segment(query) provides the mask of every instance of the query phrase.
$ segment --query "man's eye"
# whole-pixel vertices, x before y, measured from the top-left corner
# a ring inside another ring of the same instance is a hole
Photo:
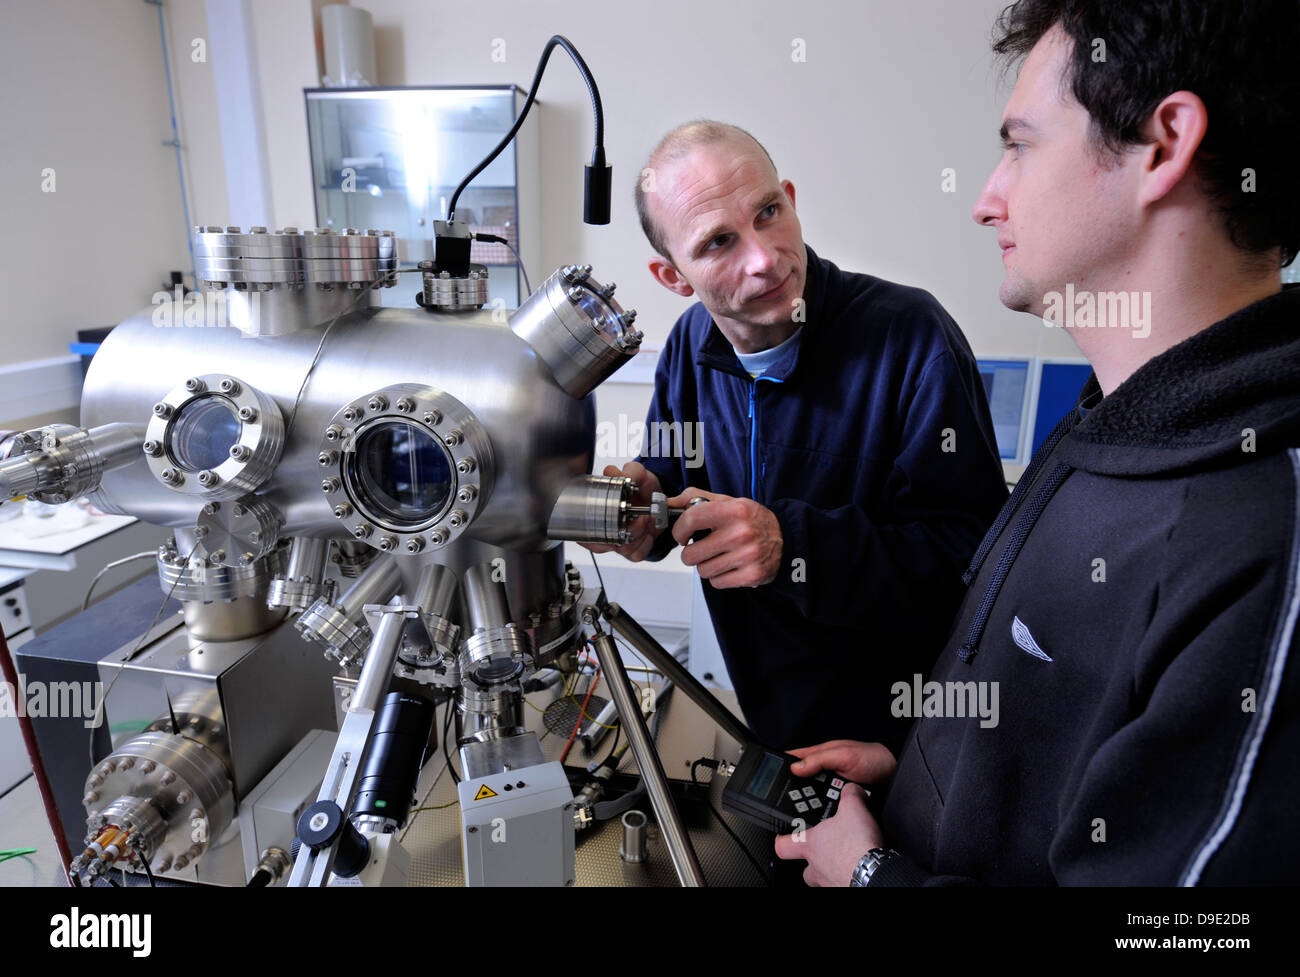
[[[728,240],[728,235],[721,235],[711,240],[706,246],[705,251],[714,250],[725,245]]]
[[[778,205],[774,203],[769,205],[761,211],[761,216],[768,218],[774,216],[778,209]]]

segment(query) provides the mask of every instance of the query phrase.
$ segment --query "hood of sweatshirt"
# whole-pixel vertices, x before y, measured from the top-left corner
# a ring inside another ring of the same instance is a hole
[[[1300,444],[1300,285],[1288,285],[1280,292],[1242,309],[1148,361],[1078,422],[1060,445],[1056,458],[1073,468],[1107,476],[1141,476],[1229,466]],[[1084,393],[1096,387],[1093,379]]]

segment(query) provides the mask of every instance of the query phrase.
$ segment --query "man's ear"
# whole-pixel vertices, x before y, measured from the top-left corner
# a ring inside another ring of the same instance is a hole
[[[1144,127],[1144,134],[1149,142],[1144,148],[1147,155],[1141,179],[1139,202],[1144,205],[1154,203],[1166,197],[1183,179],[1191,168],[1208,126],[1208,112],[1200,97],[1189,91],[1177,91],[1165,97],[1155,109]]]
[[[792,182],[788,180],[784,180],[781,184],[782,188],[786,195],[793,210],[795,207],[795,188]]]
[[[694,294],[694,290],[670,260],[660,255],[655,255],[648,260],[648,267],[653,277],[664,287],[682,297],[689,297]]]

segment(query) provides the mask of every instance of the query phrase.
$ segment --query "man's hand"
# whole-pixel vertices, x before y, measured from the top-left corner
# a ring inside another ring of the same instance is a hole
[[[863,784],[871,784],[885,780],[892,776],[897,766],[896,760],[892,753],[880,743],[867,743],[850,740],[834,740],[812,747],[792,749],[786,752],[802,759],[790,767],[795,776],[810,778],[824,770],[833,772],[843,779]]]
[[[631,535],[631,541],[620,546],[591,543],[580,544],[594,553],[616,552],[632,562],[642,562],[653,547],[660,530],[655,528],[651,516],[638,516],[626,526]],[[602,473],[606,476],[624,476],[632,479],[637,485],[630,504],[638,506],[650,506],[652,493],[663,491],[656,475],[637,462],[629,462],[621,471],[615,466],[607,465]]]
[[[783,550],[783,537],[775,513],[755,501],[690,488],[667,501],[670,508],[686,508],[673,527],[673,537],[684,546],[681,558],[685,565],[696,566],[701,577],[719,589],[760,586],[772,582],[780,569]],[[692,535],[703,530],[712,530],[707,537],[689,546],[685,545]],[[711,500],[706,504],[689,506],[692,498],[705,498]]]
[[[843,788],[835,816],[806,831],[777,837],[775,852],[781,859],[805,859],[808,863],[803,879],[810,886],[848,886],[858,861],[869,850],[884,846],[883,834],[866,805],[864,792],[853,782]],[[897,765],[894,756],[881,744],[837,739],[817,746],[787,751],[802,759],[790,767],[797,776],[811,777],[824,770],[831,771],[846,780],[870,784],[891,777]]]
[[[883,834],[864,802],[866,796],[860,787],[850,783],[843,788],[836,814],[810,830],[777,837],[774,850],[781,859],[804,859],[808,864],[802,876],[809,886],[849,886],[856,864],[871,849],[885,846]]]

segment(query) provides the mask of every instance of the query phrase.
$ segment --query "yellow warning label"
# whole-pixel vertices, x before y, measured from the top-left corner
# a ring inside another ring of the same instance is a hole
[[[497,792],[494,791],[485,784],[482,784],[472,800],[477,801],[498,796]]]

